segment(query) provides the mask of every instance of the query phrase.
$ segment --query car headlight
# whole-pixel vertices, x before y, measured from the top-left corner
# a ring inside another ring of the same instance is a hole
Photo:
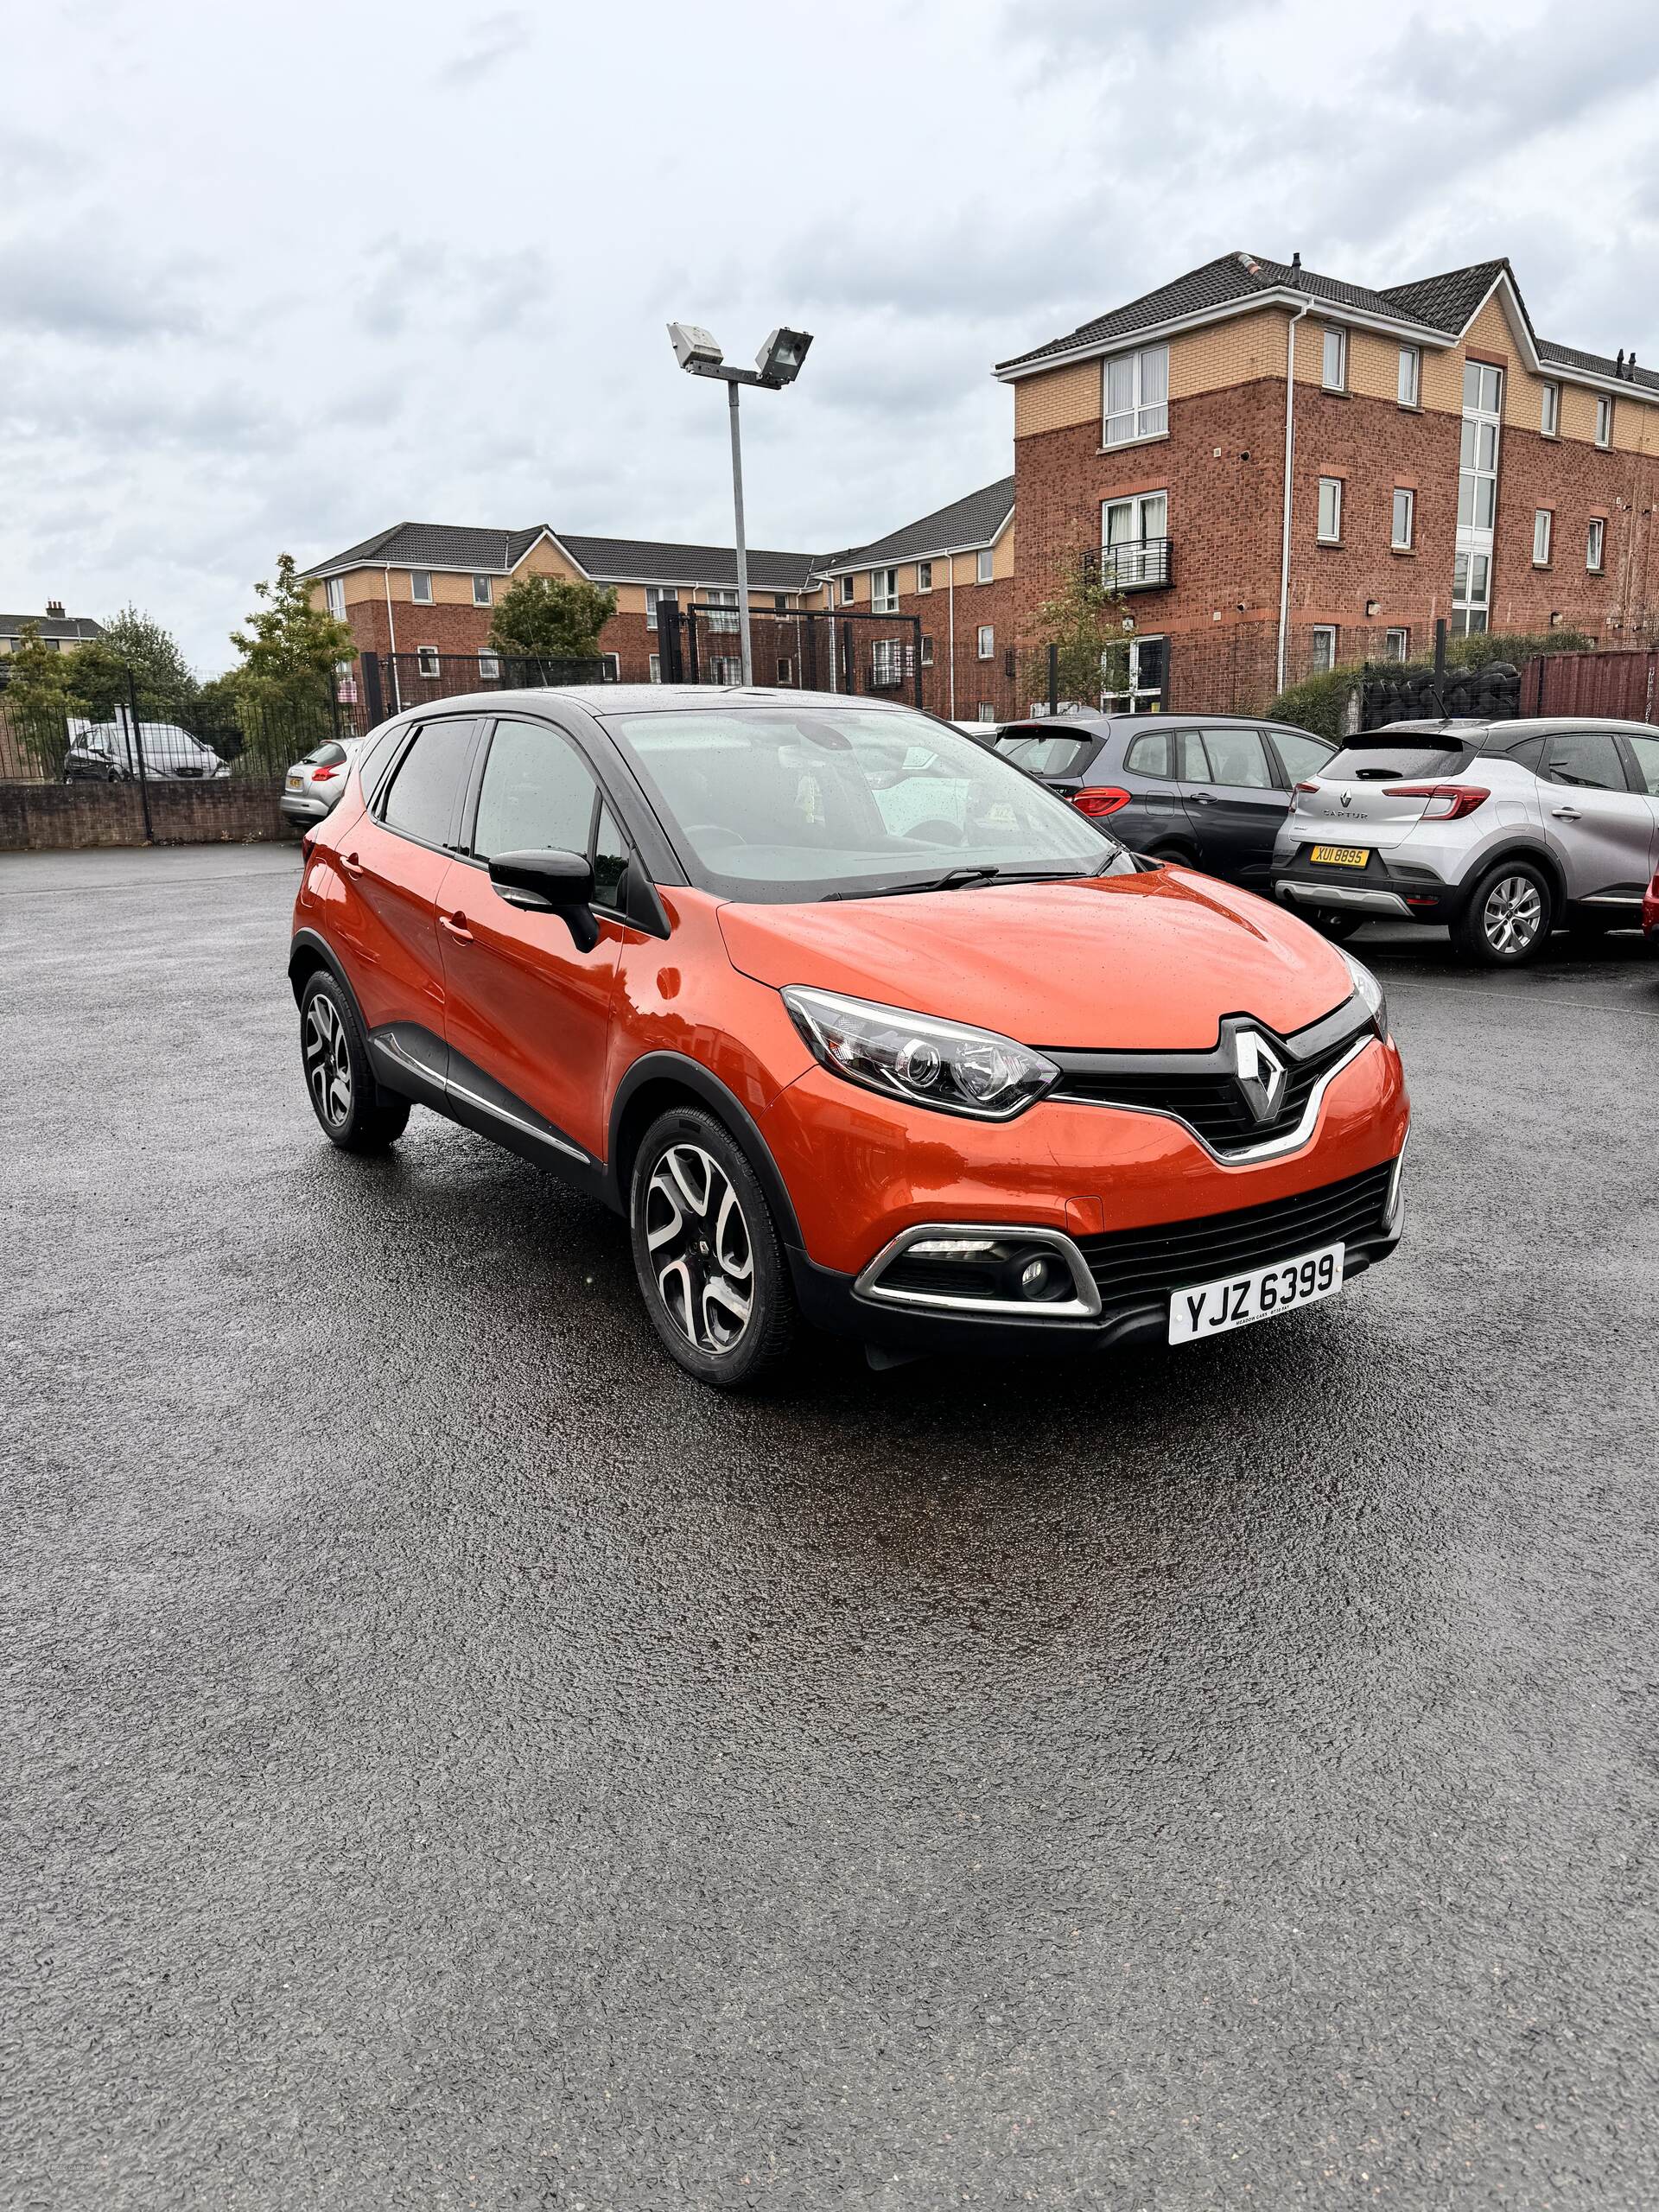
[[[1338,949],[1351,976],[1355,991],[1370,1012],[1379,1037],[1386,1038],[1389,1031],[1386,998],[1382,985],[1370,970],[1345,950]]]
[[[1043,1055],[1005,1036],[938,1018],[804,987],[785,987],[781,995],[802,1039],[823,1066],[855,1083],[938,1110],[999,1122],[1012,1118],[1045,1094],[1058,1079],[1060,1070]]]

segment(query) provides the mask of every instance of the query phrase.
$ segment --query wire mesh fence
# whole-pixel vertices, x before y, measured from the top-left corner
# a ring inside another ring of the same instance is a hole
[[[358,734],[357,721],[346,705],[328,696],[283,696],[263,701],[217,696],[168,701],[148,698],[135,690],[129,702],[109,704],[100,713],[76,712],[73,702],[40,702],[0,691],[0,783],[204,782],[232,778],[272,779],[321,743]]]

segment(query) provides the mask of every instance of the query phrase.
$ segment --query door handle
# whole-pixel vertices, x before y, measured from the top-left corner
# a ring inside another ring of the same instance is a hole
[[[1572,821],[1577,821],[1582,818],[1580,810],[1567,805],[1554,807],[1552,811],[1555,817]]]
[[[458,911],[452,914],[439,912],[437,918],[440,924],[452,938],[463,942],[473,942],[473,935],[467,925],[467,918],[462,912]]]
[[[363,874],[364,869],[357,854],[353,852],[342,856],[341,866],[347,874],[355,876]]]
[[[1192,804],[1201,805],[1206,805],[1211,803],[1209,795],[1202,792],[1191,792],[1187,795]]]

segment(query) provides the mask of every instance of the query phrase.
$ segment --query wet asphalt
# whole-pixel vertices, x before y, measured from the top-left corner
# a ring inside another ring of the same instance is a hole
[[[483,1141],[422,1113],[386,1161],[335,1155],[310,1118],[283,965],[296,855],[287,848],[0,858],[3,1417],[0,1421],[1,1889],[0,2199],[9,2207],[1649,2207],[1659,2201],[1655,1628],[1659,968],[1630,937],[1504,977],[1459,971],[1439,936],[1370,931],[1356,945],[1386,981],[1416,1104],[1406,1244],[1338,1301],[1217,1344],[1078,1365],[920,1364],[879,1376],[836,1350],[773,1400],[728,1402],[667,1366],[638,1306],[620,1225]]]

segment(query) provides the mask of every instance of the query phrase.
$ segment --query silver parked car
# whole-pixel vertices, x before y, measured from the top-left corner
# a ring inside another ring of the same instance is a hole
[[[290,820],[309,823],[321,820],[329,813],[344,791],[351,766],[363,740],[350,738],[341,741],[327,741],[287,770],[279,808],[283,815]]]
[[[1351,929],[1380,918],[1446,925],[1464,957],[1490,965],[1515,965],[1536,954],[1555,926],[1590,932],[1639,925],[1643,893],[1659,861],[1659,727],[1591,717],[1484,723],[1411,722],[1358,734],[1313,778],[1298,783],[1274,848],[1274,893],[1282,902],[1319,914],[1328,930]]]
[[[63,779],[112,782],[135,779],[141,773],[156,780],[212,780],[229,776],[229,765],[214,749],[175,723],[140,721],[136,743],[130,718],[124,716],[105,723],[73,722],[63,767]]]

